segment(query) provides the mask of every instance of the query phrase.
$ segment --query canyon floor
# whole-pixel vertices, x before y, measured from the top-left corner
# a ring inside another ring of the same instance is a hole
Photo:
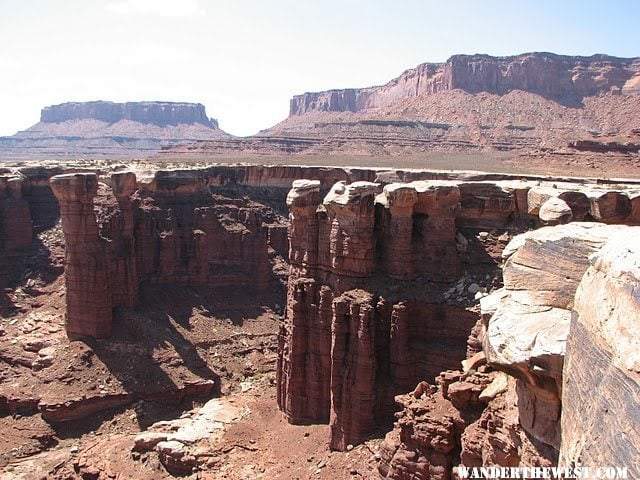
[[[206,442],[207,462],[194,473],[179,476],[207,479],[376,478],[377,448],[384,433],[346,453],[328,450],[328,425],[293,426],[287,423],[277,409],[275,394],[277,335],[282,307],[234,291],[150,288],[143,292],[143,307],[118,314],[113,335],[108,340],[70,341],[64,332],[64,278],[61,274],[64,252],[60,224],[41,233],[18,272],[24,285],[4,290],[0,314],[0,358],[2,362],[3,397],[11,414],[0,418],[0,479],[28,479],[117,478],[156,479],[175,478],[165,470],[154,452],[134,452],[135,436],[157,422],[190,418],[213,394],[242,410],[242,420],[225,425],[224,434]],[[47,422],[36,411],[37,404],[48,404],[54,418],[72,417],[85,407],[96,411],[86,418]],[[190,388],[191,400],[181,400]],[[198,399],[198,388],[206,394]]]

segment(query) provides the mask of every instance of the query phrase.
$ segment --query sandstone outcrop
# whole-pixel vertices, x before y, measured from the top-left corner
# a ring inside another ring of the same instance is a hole
[[[489,364],[517,378],[516,386],[520,424],[534,438],[558,450],[560,446],[560,421],[562,386],[562,370],[571,315],[576,289],[589,264],[589,256],[598,251],[612,234],[623,227],[591,223],[573,223],[566,225],[542,228],[515,237],[504,250],[506,260],[503,271],[504,288],[492,294],[498,298],[496,310],[488,323],[484,346]]]
[[[540,208],[539,217],[542,222],[548,225],[555,225],[568,223],[573,220],[573,213],[571,208],[567,203],[567,202],[559,198],[552,197],[543,204]]]
[[[519,423],[514,379],[507,380],[505,373],[485,371],[467,373],[450,371],[442,373],[437,379],[438,385],[430,385],[422,395],[398,395],[395,400],[402,409],[396,414],[397,421],[381,445],[381,458],[379,472],[382,478],[398,480],[408,478],[441,480],[457,478],[455,469],[460,465],[469,468],[491,465],[504,466],[552,466],[557,462],[553,450],[532,442]],[[495,383],[504,384],[498,391],[492,387]]]
[[[139,188],[134,172],[113,173],[108,179],[111,187],[99,182],[95,173],[86,173],[59,175],[51,178],[51,186],[60,204],[62,221],[66,244],[67,330],[70,336],[106,337],[110,332],[113,308],[120,306],[131,308],[137,303],[140,284],[206,287],[243,287],[259,293],[279,286],[270,268],[269,247],[269,231],[281,229],[282,221],[274,211],[248,199],[231,199],[210,192],[197,173],[172,176],[161,174],[146,188]]]
[[[438,388],[422,382],[412,394],[395,397],[401,409],[396,415],[397,422],[381,446],[380,474],[387,479],[419,478],[456,479],[455,465],[465,468],[493,465],[504,466],[555,466],[562,448],[561,466],[626,464],[638,454],[633,442],[610,438],[607,445],[615,445],[602,454],[595,437],[606,430],[611,436],[625,430],[624,419],[633,418],[633,393],[638,387],[632,365],[635,360],[634,341],[627,319],[635,318],[637,306],[631,294],[637,282],[634,242],[635,228],[592,223],[572,223],[531,231],[515,237],[505,249],[504,287],[481,300],[482,326],[473,330],[468,346],[483,343],[483,352],[474,354],[469,350],[462,371],[446,371],[437,377]],[[605,427],[606,413],[613,408],[623,411],[616,430]],[[598,389],[602,378],[607,379],[602,387],[621,393],[592,396],[591,389]],[[586,349],[596,351],[585,360]],[[574,326],[581,319],[587,327]],[[628,332],[620,342],[620,332]],[[481,364],[485,356],[488,365]]]
[[[160,461],[169,472],[175,475],[191,474],[197,466],[206,463],[212,453],[206,450],[214,448],[230,425],[239,421],[248,413],[246,408],[241,408],[226,399],[215,398],[210,400],[195,412],[191,412],[184,418],[168,421],[160,421],[150,426],[148,430],[135,437],[133,450],[139,452],[156,451]]]
[[[320,203],[320,182],[298,180],[286,198],[290,211],[290,270],[286,319],[281,329],[278,374],[278,403],[286,418],[292,423],[327,422],[331,425],[331,448],[343,450],[349,445],[362,441],[393,410],[393,396],[412,387],[420,378],[432,378],[464,357],[466,339],[476,319],[474,314],[459,306],[447,306],[440,300],[443,286],[459,277],[462,270],[462,260],[456,249],[456,220],[460,207],[460,190],[457,183],[445,181],[419,182],[381,186],[372,182],[336,183]],[[419,286],[398,292],[401,282],[419,280]]]
[[[96,338],[104,338],[110,334],[112,320],[112,301],[108,273],[108,262],[105,252],[106,246],[104,240],[99,236],[98,227],[93,210],[93,200],[98,191],[98,177],[94,174],[67,174],[53,177],[51,181],[51,187],[60,205],[61,216],[65,238],[65,270],[67,311],[66,312],[66,328],[70,337],[86,335]]]
[[[465,356],[465,340],[478,315],[443,301],[454,297],[463,284],[446,289],[447,283],[458,281],[465,269],[496,267],[495,254],[487,250],[489,233],[477,234],[483,228],[519,229],[544,222],[539,216],[541,206],[561,193],[570,201],[578,216],[593,211],[590,199],[628,197],[624,191],[594,186],[586,195],[577,184],[556,186],[519,181],[477,182],[436,180],[381,184],[367,181],[337,182],[321,200],[322,183],[314,180],[297,180],[288,194],[290,262],[287,309],[279,340],[278,404],[291,423],[330,422],[332,435],[330,445],[337,450],[361,441],[393,410],[392,396],[412,388],[419,380],[436,377],[440,371],[452,368]],[[515,238],[505,250],[504,289],[492,296],[498,310],[489,324],[484,348],[490,363],[519,378],[516,385],[524,430],[539,442],[558,450],[561,371],[573,294],[588,264],[588,259],[618,227],[595,223],[572,223],[563,227],[548,227]],[[468,290],[482,298],[481,285],[475,284]],[[472,356],[483,342],[477,340],[467,352]],[[574,210],[563,200],[572,216]],[[620,217],[603,215],[612,221]]]
[[[591,264],[578,286],[567,344],[562,387],[562,439],[560,451],[560,465],[589,467],[608,466],[626,467],[628,478],[636,478],[640,474],[638,433],[637,426],[639,422],[637,404],[640,393],[640,358],[638,352],[638,339],[637,320],[640,314],[640,306],[637,293],[640,286],[640,250],[638,240],[639,230],[636,226],[612,234],[602,249],[591,258]]]

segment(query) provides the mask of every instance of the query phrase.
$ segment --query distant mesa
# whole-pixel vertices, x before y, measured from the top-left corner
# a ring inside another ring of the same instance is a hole
[[[536,94],[567,106],[578,106],[583,98],[615,90],[625,93],[640,93],[640,58],[620,58],[599,54],[588,57],[558,55],[550,53],[528,53],[510,57],[494,57],[487,55],[454,55],[444,63],[424,63],[406,71],[383,86],[312,92],[294,96],[290,103],[290,116],[301,115],[311,111],[338,112],[358,112],[368,109],[385,107],[403,98],[423,97],[457,89],[473,94],[482,92],[501,95],[517,90]]]
[[[251,138],[224,142],[202,142],[185,154],[189,155],[227,153],[232,147],[249,152],[268,148],[308,155],[356,155],[383,158],[435,155],[495,155],[497,159],[521,157],[521,162],[532,156],[540,158],[553,154],[559,164],[575,161],[600,163],[588,158],[587,148],[620,156],[637,155],[640,133],[640,58],[619,58],[601,54],[590,56],[570,56],[541,52],[505,57],[494,57],[486,55],[455,55],[443,63],[424,63],[405,71],[384,85],[360,88],[335,89],[298,95],[291,98],[289,116],[283,121]],[[175,155],[180,148],[175,146],[169,154]]]
[[[45,107],[41,112],[40,122],[11,137],[0,138],[0,160],[13,160],[51,158],[124,158],[147,157],[158,152],[164,147],[206,140],[218,140],[232,138],[219,128],[217,120],[207,117],[204,105],[196,103],[151,101],[118,103],[106,101],[71,102]]]
[[[144,124],[152,124],[160,127],[173,126],[181,124],[199,124],[213,128],[218,128],[217,120],[207,118],[204,105],[200,104],[179,102],[135,102],[117,103],[105,101],[92,101],[90,102],[70,102],[46,107],[42,110],[40,121],[44,123],[57,123],[74,120],[92,119],[112,124],[122,120],[127,120]]]
[[[584,161],[594,165],[591,152],[619,156],[622,161],[635,165],[640,135],[640,58],[621,58],[600,54],[589,56],[571,56],[537,52],[505,57],[482,55],[454,55],[443,63],[424,63],[405,71],[384,85],[303,93],[291,98],[289,116],[279,123],[250,137],[234,137],[221,130],[216,120],[208,118],[203,104],[168,102],[137,102],[117,103],[102,101],[65,103],[43,108],[40,122],[11,137],[0,138],[0,160],[56,158],[127,158],[159,156],[166,160],[209,157],[290,156],[328,157],[357,156],[380,158],[438,155],[492,155],[501,158],[556,156],[558,162]]]

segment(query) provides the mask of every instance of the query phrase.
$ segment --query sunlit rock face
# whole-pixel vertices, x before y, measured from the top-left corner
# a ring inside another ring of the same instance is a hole
[[[630,227],[612,235],[602,249],[591,258],[591,264],[577,288],[563,372],[562,395],[562,439],[560,453],[560,466],[614,465],[628,468],[628,478],[636,478],[640,473],[640,467],[635,459],[640,458],[637,426],[640,421],[637,404],[640,393],[640,367],[638,321],[640,314],[640,246],[638,239],[640,228]]]

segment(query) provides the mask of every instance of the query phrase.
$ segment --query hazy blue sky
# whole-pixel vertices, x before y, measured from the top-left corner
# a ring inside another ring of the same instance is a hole
[[[383,84],[404,70],[426,61],[439,62],[456,53],[506,55],[535,51],[582,55],[602,53],[625,57],[640,56],[640,1],[486,0],[322,0],[0,0],[0,135],[10,135],[37,122],[42,106],[70,101],[103,100],[119,101],[152,100],[190,101],[204,103],[210,116],[218,119],[224,131],[248,136],[287,117],[289,100],[294,94],[327,89]]]

